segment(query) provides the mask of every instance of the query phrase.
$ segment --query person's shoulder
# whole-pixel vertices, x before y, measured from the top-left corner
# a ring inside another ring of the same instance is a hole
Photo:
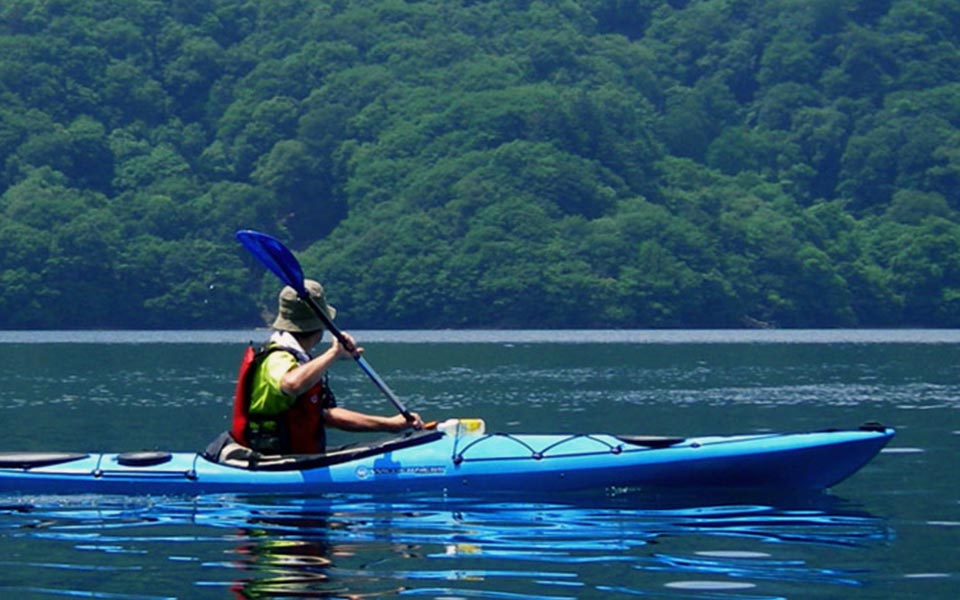
[[[279,346],[274,345],[266,347],[262,351],[262,359],[263,363],[271,365],[288,364],[297,364],[298,360],[293,350]]]

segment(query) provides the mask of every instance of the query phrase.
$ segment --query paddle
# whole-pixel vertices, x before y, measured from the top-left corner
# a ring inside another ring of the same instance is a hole
[[[303,271],[299,263],[288,248],[278,240],[266,234],[251,230],[241,230],[236,233],[237,239],[256,257],[283,282],[295,290],[299,296],[309,307],[350,354],[360,367],[407,421],[411,424],[415,419],[399,399],[368,363],[356,348],[333,323],[305,288]]]

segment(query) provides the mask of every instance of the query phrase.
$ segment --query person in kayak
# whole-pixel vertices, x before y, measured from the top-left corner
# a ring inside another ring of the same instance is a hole
[[[327,426],[348,431],[400,431],[409,427],[420,428],[424,425],[419,415],[411,413],[413,420],[409,421],[401,414],[388,417],[358,412],[339,406],[328,383],[328,370],[339,359],[352,356],[350,352],[335,335],[326,351],[314,356],[309,353],[324,337],[325,328],[322,321],[290,286],[280,291],[278,299],[278,313],[272,326],[274,331],[265,347],[255,352],[249,348],[241,367],[234,402],[234,414],[230,435],[235,443],[263,454],[312,454],[325,452]],[[327,304],[322,286],[314,280],[306,280],[304,284],[311,297],[331,320],[336,316],[335,308]],[[349,334],[344,333],[345,340],[359,351],[363,351]]]

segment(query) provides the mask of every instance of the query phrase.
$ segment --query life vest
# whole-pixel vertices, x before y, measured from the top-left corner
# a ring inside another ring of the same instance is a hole
[[[268,354],[275,351],[285,351],[294,355],[301,364],[310,359],[294,349],[280,346],[270,346],[257,350],[249,345],[242,358],[236,385],[230,434],[240,444],[265,453],[278,454],[306,454],[321,453],[325,451],[325,430],[323,426],[323,409],[337,405],[325,377],[298,398],[289,410],[273,415],[251,415],[249,410],[253,377],[256,370]],[[269,437],[264,435],[263,431],[270,431]]]

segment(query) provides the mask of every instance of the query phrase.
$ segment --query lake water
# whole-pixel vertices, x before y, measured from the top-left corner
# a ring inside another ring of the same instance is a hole
[[[593,432],[692,435],[853,427],[871,419],[898,428],[891,445],[859,473],[827,493],[801,497],[706,494],[670,497],[639,491],[517,499],[330,497],[0,497],[0,598],[372,598],[390,597],[523,599],[534,598],[666,598],[716,600],[786,598],[957,598],[960,590],[960,482],[955,465],[960,447],[960,331],[633,331],[357,332],[370,363],[410,407],[429,419],[484,417],[490,430],[520,432]],[[263,331],[221,332],[0,332],[1,450],[197,450],[226,427],[237,364],[246,342],[266,337]],[[387,413],[390,406],[350,360],[335,368],[334,387],[343,406]],[[332,443],[352,439],[337,431]]]

